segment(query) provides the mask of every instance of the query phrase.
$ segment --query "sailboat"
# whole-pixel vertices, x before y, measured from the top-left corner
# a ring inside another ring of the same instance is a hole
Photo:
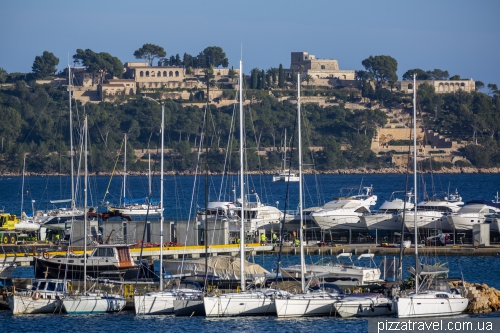
[[[321,290],[309,291],[309,286],[313,281],[318,282],[317,279],[310,279],[306,286],[305,277],[304,238],[303,224],[302,201],[303,194],[302,193],[302,155],[301,132],[300,94],[300,74],[297,75],[298,93],[297,110],[298,118],[298,131],[299,167],[299,205],[300,225],[299,238],[300,242],[301,270],[301,293],[289,295],[275,299],[275,304],[278,318],[313,316],[319,316],[323,315],[328,316],[335,314],[333,303],[343,297],[342,291],[336,287],[329,290]]]
[[[123,183],[123,204],[119,205],[108,205],[107,207],[110,211],[127,215],[127,216],[144,215],[160,215],[163,211],[159,203],[153,203],[150,197],[148,201],[147,198],[127,199],[126,187],[127,163],[127,134],[125,134],[124,139],[124,160]],[[151,166],[149,166],[149,193],[151,193]]]
[[[418,255],[418,235],[417,212],[417,205],[415,205],[414,222],[415,268],[414,272],[415,276],[415,291],[406,294],[402,294],[396,298],[397,306],[397,314],[398,318],[430,317],[458,315],[466,309],[469,301],[459,293],[451,291],[449,286],[445,281],[441,281],[436,277],[441,274],[447,274],[449,269],[441,267],[421,264]],[[416,127],[416,76],[414,76],[413,117],[414,119],[413,136],[414,190],[415,199],[417,196],[417,150]],[[424,277],[421,285],[420,283],[420,277]]]
[[[286,151],[287,153],[286,144],[286,130],[285,128],[284,145],[284,151],[283,156],[284,154],[283,163],[283,170],[280,174],[273,176],[273,182],[298,182],[300,177],[295,174],[296,173],[291,173],[290,170],[286,169]]]
[[[241,292],[233,293],[229,293],[213,296],[205,296],[203,300],[206,317],[254,316],[261,315],[274,315],[276,311],[274,302],[274,298],[280,297],[280,291],[273,289],[255,289],[246,291],[245,256],[245,227],[244,218],[242,218],[240,225],[240,286]],[[241,214],[240,216],[245,217],[247,207],[244,184],[244,129],[243,106],[243,77],[242,62],[240,59],[240,102],[240,181],[241,201],[239,206]]]
[[[119,312],[126,306],[126,300],[123,296],[116,294],[105,294],[99,291],[93,292],[87,292],[87,278],[86,274],[87,268],[87,231],[88,217],[86,213],[84,216],[84,233],[85,237],[84,246],[84,255],[83,294],[75,294],[66,296],[61,303],[64,311],[69,314],[94,314],[112,312]],[[88,131],[88,127],[87,118],[85,117],[84,129],[85,145],[84,149],[85,155],[85,171],[84,190],[85,194],[84,199],[84,206],[87,207],[88,189],[88,155],[87,151]]]
[[[69,103],[70,150],[71,185],[71,199],[50,200],[50,204],[57,205],[70,202],[70,208],[62,207],[56,207],[45,212],[37,211],[33,217],[36,222],[41,224],[45,228],[58,231],[65,230],[66,228],[66,222],[76,219],[83,219],[86,210],[76,206],[75,201],[74,167],[73,152],[73,134],[72,99],[72,84],[71,69],[68,65],[68,81]]]

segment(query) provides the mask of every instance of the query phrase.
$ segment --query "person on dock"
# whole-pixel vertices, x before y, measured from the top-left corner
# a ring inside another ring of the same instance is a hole
[[[266,245],[266,238],[265,233],[263,233],[260,235],[261,245],[262,246]]]
[[[300,242],[299,238],[295,238],[295,247],[299,247],[300,246]]]
[[[272,238],[274,247],[275,246],[276,246],[277,237],[276,233],[273,233]]]

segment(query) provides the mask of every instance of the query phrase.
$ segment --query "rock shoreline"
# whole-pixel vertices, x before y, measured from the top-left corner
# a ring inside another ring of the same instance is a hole
[[[321,171],[315,170],[303,170],[303,174],[332,175],[351,175],[364,174],[406,174],[406,168],[384,168],[380,169],[364,168],[357,168],[355,169],[348,169],[326,170]],[[431,172],[435,174],[496,174],[500,173],[500,168],[493,168],[455,167],[450,169],[446,168]],[[69,176],[69,174],[51,173],[46,173],[26,172],[25,176],[41,176],[45,177],[56,176]],[[173,175],[184,176],[195,175],[195,173],[191,171],[165,171],[165,175]],[[265,171],[250,171],[247,173],[256,175],[260,174],[269,175],[275,175],[281,172],[279,170],[269,170]],[[135,176],[147,176],[149,171],[145,170],[143,171],[128,171],[126,175]],[[22,176],[22,173],[5,172],[0,177],[17,177]],[[93,176],[111,176],[112,172],[95,172],[90,175]],[[220,175],[223,173],[213,172],[209,172],[210,175]],[[115,172],[114,176],[119,176],[123,175],[123,172]],[[155,175],[159,175],[158,170],[152,174]],[[421,172],[425,174],[431,173],[430,171]],[[227,174],[238,174],[235,172],[230,172]]]

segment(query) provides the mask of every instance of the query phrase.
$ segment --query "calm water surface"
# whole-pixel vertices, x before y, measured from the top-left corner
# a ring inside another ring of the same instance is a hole
[[[125,311],[116,315],[75,316],[59,315],[36,315],[13,317],[9,311],[0,311],[0,321],[2,329],[7,332],[210,332],[229,332],[367,332],[367,319],[315,318],[279,319],[270,317],[226,318],[178,318],[170,315],[137,317],[131,312]],[[33,205],[36,210],[51,208],[50,200],[70,198],[70,177],[26,177],[23,190],[21,177],[2,177],[0,181],[0,207],[11,213],[20,214],[22,198],[24,211],[31,212]],[[379,196],[377,207],[390,198],[391,192],[405,189],[405,175],[327,175],[317,177],[305,175],[305,207],[321,204],[339,194],[339,189],[345,186],[373,185],[375,194]],[[482,199],[491,201],[500,189],[500,174],[449,175],[425,176],[420,181],[431,194],[433,187],[436,192],[458,190],[464,201]],[[197,206],[202,207],[204,200],[204,178],[166,176],[165,181],[165,218],[172,220],[185,220],[192,215]],[[452,277],[464,276],[465,281],[488,284],[500,290],[500,256],[487,257],[441,256],[436,259],[447,263]],[[284,183],[271,183],[271,176],[250,178],[246,186],[255,190],[264,202],[284,208],[287,201],[287,209],[296,209],[298,201],[298,184],[290,184],[288,200],[286,194],[288,186]],[[90,201],[95,205],[100,204],[109,185],[109,192],[104,201],[119,202],[122,189],[122,177],[91,177]],[[221,187],[222,176],[214,176],[209,179],[211,200],[219,197],[219,193],[229,193],[224,198],[232,201],[231,187],[235,183],[239,192],[238,177],[231,179]],[[129,197],[144,197],[148,191],[147,177],[128,177]],[[277,257],[273,255],[260,255],[250,259],[270,270],[276,267]],[[20,267],[14,273],[16,277],[33,277],[33,267]],[[298,264],[299,256],[290,255],[283,258],[283,265]],[[153,178],[153,197],[159,198],[159,177]],[[320,255],[305,256],[308,263],[319,261]],[[413,265],[413,256],[405,256],[404,267]],[[500,317],[499,313],[473,317]],[[382,259],[376,257],[378,263]]]

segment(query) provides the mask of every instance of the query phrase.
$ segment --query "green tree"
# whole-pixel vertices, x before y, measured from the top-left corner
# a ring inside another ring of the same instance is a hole
[[[429,76],[428,76],[427,72],[417,68],[418,69],[412,69],[403,74],[402,79],[405,80],[413,80],[413,75],[416,74],[416,79],[419,80],[427,80]]]
[[[104,52],[96,53],[89,49],[84,50],[80,49],[77,49],[77,53],[73,57],[75,64],[79,63],[86,67],[89,72],[94,73],[101,73],[101,84],[107,76],[110,75],[118,77],[121,77],[123,73],[123,65],[121,61],[116,57],[112,56],[108,53]]]
[[[433,71],[427,71],[428,80],[447,80],[449,77],[450,76],[447,70],[434,69]]]
[[[147,43],[137,50],[133,54],[136,59],[143,59],[147,60],[150,66],[153,66],[153,62],[155,58],[162,58],[166,57],[167,54],[163,47],[153,44],[151,44]]]
[[[278,71],[278,87],[282,88],[284,87],[285,79],[285,74],[282,63],[281,65],[280,63]]]
[[[6,70],[0,67],[0,83],[4,83],[6,81],[8,74]]]
[[[460,75],[455,75],[451,77],[450,76],[449,80],[461,80]]]
[[[362,64],[369,73],[373,74],[373,76],[379,83],[384,81],[389,82],[393,82],[397,81],[397,61],[393,58],[389,56],[381,55],[383,56],[372,56],[362,61]]]
[[[356,80],[369,81],[374,79],[373,74],[369,72],[361,70],[357,70],[355,76]]]
[[[481,81],[475,81],[475,90],[477,91],[484,88],[485,86],[485,84]]]
[[[205,67],[209,67],[209,65],[211,65],[218,68],[220,66],[227,68],[228,66],[228,60],[225,53],[221,47],[216,46],[212,46],[204,49],[202,53],[203,53],[205,61]]]
[[[52,52],[44,51],[42,56],[36,56],[34,62],[32,66],[32,71],[37,78],[43,78],[49,75],[54,74],[57,70],[56,66],[59,64],[59,59]]]

